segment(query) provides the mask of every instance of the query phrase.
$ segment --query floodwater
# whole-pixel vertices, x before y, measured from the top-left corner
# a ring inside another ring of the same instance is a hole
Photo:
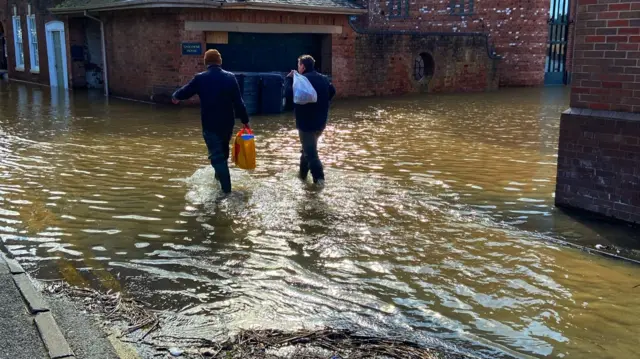
[[[201,136],[197,109],[154,106],[83,93],[67,94],[11,83],[0,83],[0,238],[21,263],[44,279],[62,278],[72,283],[125,291],[164,310],[181,311],[173,325],[179,335],[208,337],[251,326],[286,329],[325,325],[356,328],[384,335],[402,336],[434,345],[441,342],[478,349],[483,358],[497,358],[510,351],[537,357],[595,358],[636,358],[640,339],[640,281],[640,267],[550,243],[554,237],[588,246],[614,244],[636,250],[639,243],[632,230],[564,214],[553,206],[559,114],[568,104],[566,89],[511,89],[487,94],[435,95],[336,102],[320,151],[327,168],[327,187],[321,191],[296,179],[298,146],[291,114],[253,118],[259,154],[258,169],[253,173],[232,169],[236,193],[220,200]]]

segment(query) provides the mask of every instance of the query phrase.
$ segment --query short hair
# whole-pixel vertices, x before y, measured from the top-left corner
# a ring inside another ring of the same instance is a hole
[[[206,51],[204,57],[204,61],[205,65],[221,65],[222,63],[222,59],[221,55],[219,51],[214,49],[213,49]]]
[[[315,59],[310,55],[303,55],[298,58],[299,62],[304,65],[306,71],[313,71],[315,68]]]

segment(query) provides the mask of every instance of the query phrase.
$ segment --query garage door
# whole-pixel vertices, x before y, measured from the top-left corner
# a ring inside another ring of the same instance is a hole
[[[228,44],[207,44],[206,49],[216,49],[220,51],[223,59],[223,66],[227,71],[244,72],[269,72],[274,71],[287,72],[296,68],[297,58],[303,54],[311,54],[316,60],[316,67],[321,70],[322,52],[321,54],[323,36],[329,35],[303,34],[279,34],[257,33],[237,33],[230,32],[228,36]]]

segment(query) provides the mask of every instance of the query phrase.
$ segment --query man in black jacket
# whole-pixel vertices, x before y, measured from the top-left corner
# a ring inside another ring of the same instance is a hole
[[[337,92],[334,87],[330,82],[327,77],[315,71],[315,61],[313,57],[309,55],[304,55],[298,58],[298,72],[307,78],[317,93],[317,102],[301,105],[295,104],[294,108],[296,120],[296,126],[298,130],[302,148],[300,162],[300,170],[299,175],[302,180],[306,180],[309,172],[311,172],[314,183],[320,185],[324,185],[324,173],[323,166],[318,154],[318,141],[327,125],[330,102]],[[294,70],[288,75],[293,76]],[[293,90],[289,88],[290,95]]]
[[[236,117],[240,118],[242,123],[248,127],[249,119],[235,75],[221,68],[222,60],[220,53],[216,50],[208,50],[204,57],[204,62],[207,67],[206,71],[198,74],[186,85],[176,91],[173,95],[173,103],[177,104],[182,100],[186,100],[197,94],[200,98],[201,118],[204,139],[208,149],[209,159],[224,193],[231,193],[231,182],[228,164],[229,148]]]

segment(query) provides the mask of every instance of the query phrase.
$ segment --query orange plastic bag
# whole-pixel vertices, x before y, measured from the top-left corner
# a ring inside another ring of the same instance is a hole
[[[237,134],[234,140],[232,154],[232,159],[236,166],[243,169],[251,170],[256,168],[256,158],[255,137],[251,129],[245,125]]]

